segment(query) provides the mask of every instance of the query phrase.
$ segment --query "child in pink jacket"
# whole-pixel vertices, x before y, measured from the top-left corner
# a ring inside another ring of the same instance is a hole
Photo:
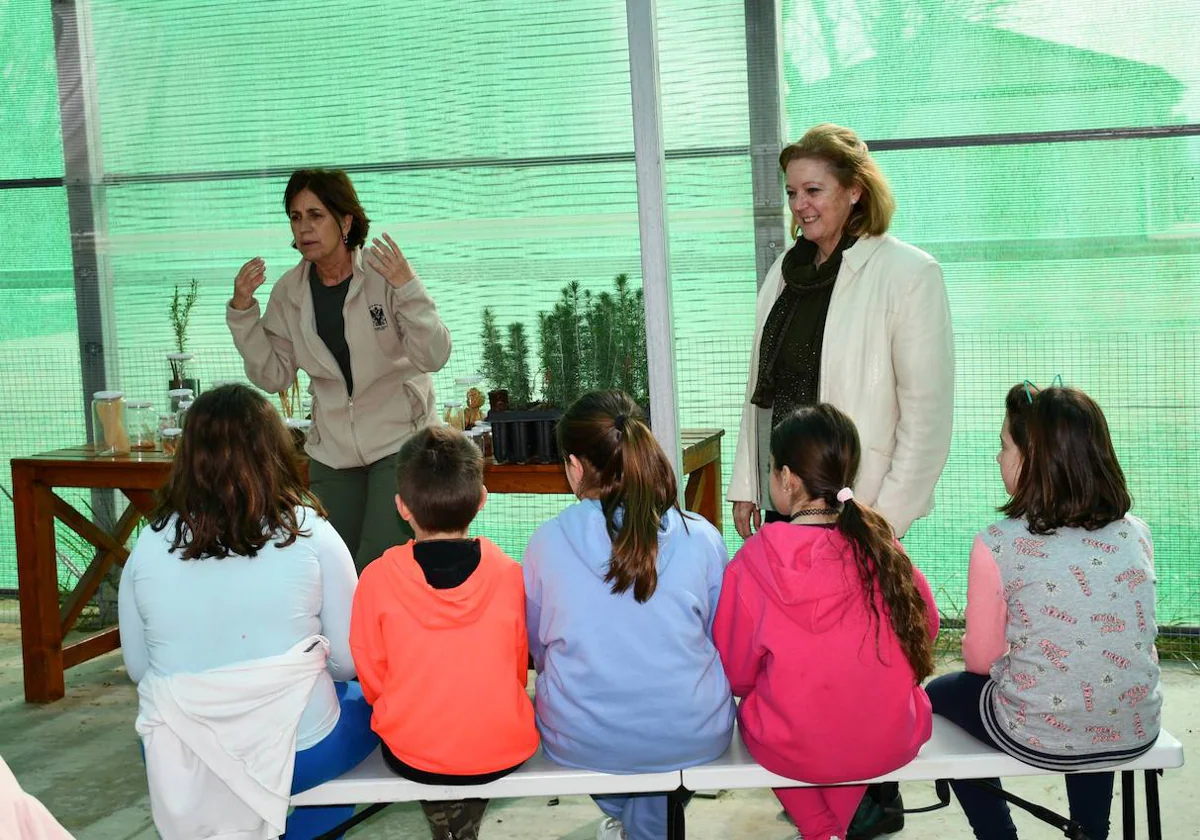
[[[813,784],[833,785],[883,775],[911,761],[932,732],[931,705],[919,683],[933,671],[932,642],[938,631],[937,610],[928,584],[897,543],[888,524],[879,514],[855,502],[851,486],[859,465],[860,447],[854,423],[834,406],[824,404],[798,410],[772,430],[770,489],[773,506],[791,521],[768,523],[751,537],[727,567],[712,633],[734,694],[743,698],[738,713],[740,732],[749,751],[762,766],[777,774]],[[862,785],[784,789],[774,791],[805,840],[843,838],[866,788]]]

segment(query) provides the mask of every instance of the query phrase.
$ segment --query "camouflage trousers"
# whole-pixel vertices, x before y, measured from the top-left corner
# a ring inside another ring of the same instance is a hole
[[[465,799],[467,800],[421,801],[420,803],[432,832],[433,840],[478,840],[481,824],[489,801],[484,799]]]

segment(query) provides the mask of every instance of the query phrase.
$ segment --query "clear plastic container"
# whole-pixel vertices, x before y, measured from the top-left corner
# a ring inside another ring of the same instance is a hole
[[[172,412],[160,413],[158,416],[158,421],[157,425],[160,439],[162,432],[166,429],[178,427],[176,414]]]
[[[175,427],[163,429],[161,433],[161,441],[163,452],[171,456],[176,453],[182,433],[182,429]]]
[[[94,393],[92,398],[93,436],[95,443],[96,454],[105,456],[130,453],[130,441],[125,426],[125,403],[123,391],[100,391]]]
[[[157,449],[157,433],[158,429],[152,403],[148,401],[127,401],[126,406],[125,424],[130,443],[131,451],[153,451]]]
[[[464,430],[464,419],[462,405],[462,401],[449,401],[444,404],[443,420],[446,424],[460,431]]]

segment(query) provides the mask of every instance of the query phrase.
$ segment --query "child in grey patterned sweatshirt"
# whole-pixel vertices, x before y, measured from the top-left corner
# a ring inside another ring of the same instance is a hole
[[[1039,389],[1025,382],[1009,390],[998,461],[1009,500],[1000,510],[1008,516],[977,535],[970,558],[963,652],[967,672],[937,678],[926,688],[934,710],[978,738],[1029,764],[1065,772],[1071,819],[1080,824],[1089,840],[1107,840],[1114,773],[1096,771],[1128,761],[1152,748],[1160,728],[1159,666],[1155,646],[1155,583],[1151,535],[1145,523],[1127,513],[1132,504],[1102,410],[1084,392],[1067,388]],[[966,782],[952,785],[978,840],[1017,840],[1006,802]]]

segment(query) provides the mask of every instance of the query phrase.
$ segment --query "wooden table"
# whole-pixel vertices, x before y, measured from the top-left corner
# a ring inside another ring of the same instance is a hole
[[[115,626],[64,647],[63,641],[115,562],[122,565],[129,555],[125,545],[142,518],[153,509],[155,491],[167,481],[172,460],[161,452],[135,453],[127,456],[98,457],[90,447],[76,447],[11,460],[25,695],[27,702],[48,703],[65,695],[64,670],[119,647],[119,632]],[[686,506],[721,528],[721,429],[682,430]],[[570,494],[561,464],[499,465],[488,463],[485,467],[485,483],[490,493]],[[55,539],[55,519],[65,524],[96,548],[96,554],[72,592],[60,607]],[[54,492],[59,487],[118,489],[130,502],[110,531],[100,527]]]

